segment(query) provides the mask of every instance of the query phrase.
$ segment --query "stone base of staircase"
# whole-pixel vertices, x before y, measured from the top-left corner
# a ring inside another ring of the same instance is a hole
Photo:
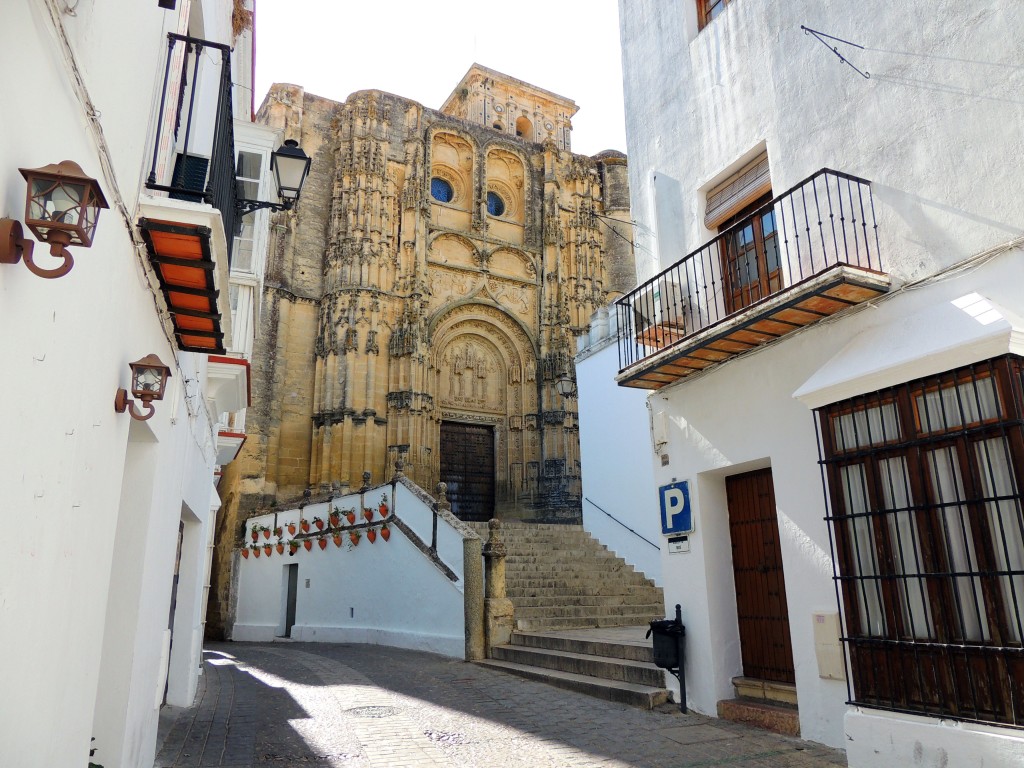
[[[735,677],[732,681],[737,695],[736,699],[719,701],[717,707],[719,717],[724,719],[749,725],[789,736],[799,736],[800,732],[796,687],[790,684],[745,677]]]
[[[537,632],[513,632],[510,644],[492,648],[492,658],[478,663],[485,666],[523,677],[608,700],[648,709],[669,701],[669,693],[664,687],[664,672],[653,665],[650,643],[643,640],[647,626],[637,627],[621,627],[609,630],[602,629]]]
[[[719,701],[717,705],[718,716],[723,719],[748,725],[788,736],[800,736],[799,713],[795,707],[755,700],[738,698],[736,699]]]

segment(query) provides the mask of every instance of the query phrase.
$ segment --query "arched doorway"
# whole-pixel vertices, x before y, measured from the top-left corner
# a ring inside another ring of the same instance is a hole
[[[525,424],[524,413],[534,412],[536,403],[535,358],[531,341],[520,325],[498,307],[479,304],[465,304],[448,311],[435,325],[433,357],[436,446],[436,479],[447,484],[453,514],[464,520],[488,520],[499,509],[508,509],[531,490],[526,485],[526,464],[537,462],[538,441]]]

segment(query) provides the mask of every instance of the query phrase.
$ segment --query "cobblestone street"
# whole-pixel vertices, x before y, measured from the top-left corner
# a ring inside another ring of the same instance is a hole
[[[208,644],[196,704],[190,709],[164,712],[157,767],[342,766],[349,768],[458,767],[462,768],[647,767],[733,766],[740,768],[811,768],[846,764],[842,752],[697,715],[682,715],[674,705],[650,713],[525,680],[441,656],[377,646],[284,643],[266,644]]]

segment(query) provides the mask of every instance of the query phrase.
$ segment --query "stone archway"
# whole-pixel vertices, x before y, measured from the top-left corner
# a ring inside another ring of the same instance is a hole
[[[529,479],[538,474],[540,463],[536,420],[527,418],[527,414],[536,413],[537,394],[535,380],[536,356],[533,342],[519,323],[499,308],[491,305],[467,303],[448,310],[433,322],[431,368],[435,408],[434,479],[443,481],[442,466],[453,472],[451,458],[443,453],[454,450],[450,442],[447,449],[440,438],[443,430],[448,436],[465,431],[465,439],[481,447],[490,433],[493,443],[493,509],[510,509],[524,496],[533,497],[536,491]],[[483,489],[483,478],[475,473],[474,481]],[[487,451],[480,450],[480,461],[489,461]]]

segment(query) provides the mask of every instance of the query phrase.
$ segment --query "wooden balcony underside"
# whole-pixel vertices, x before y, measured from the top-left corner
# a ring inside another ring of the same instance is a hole
[[[621,371],[616,380],[622,386],[655,390],[753,349],[773,342],[795,331],[886,293],[891,285],[888,275],[872,270],[844,265],[839,265],[780,292],[713,325],[687,335],[685,329],[665,324],[649,326],[636,334],[636,342],[654,349],[645,358]]]

